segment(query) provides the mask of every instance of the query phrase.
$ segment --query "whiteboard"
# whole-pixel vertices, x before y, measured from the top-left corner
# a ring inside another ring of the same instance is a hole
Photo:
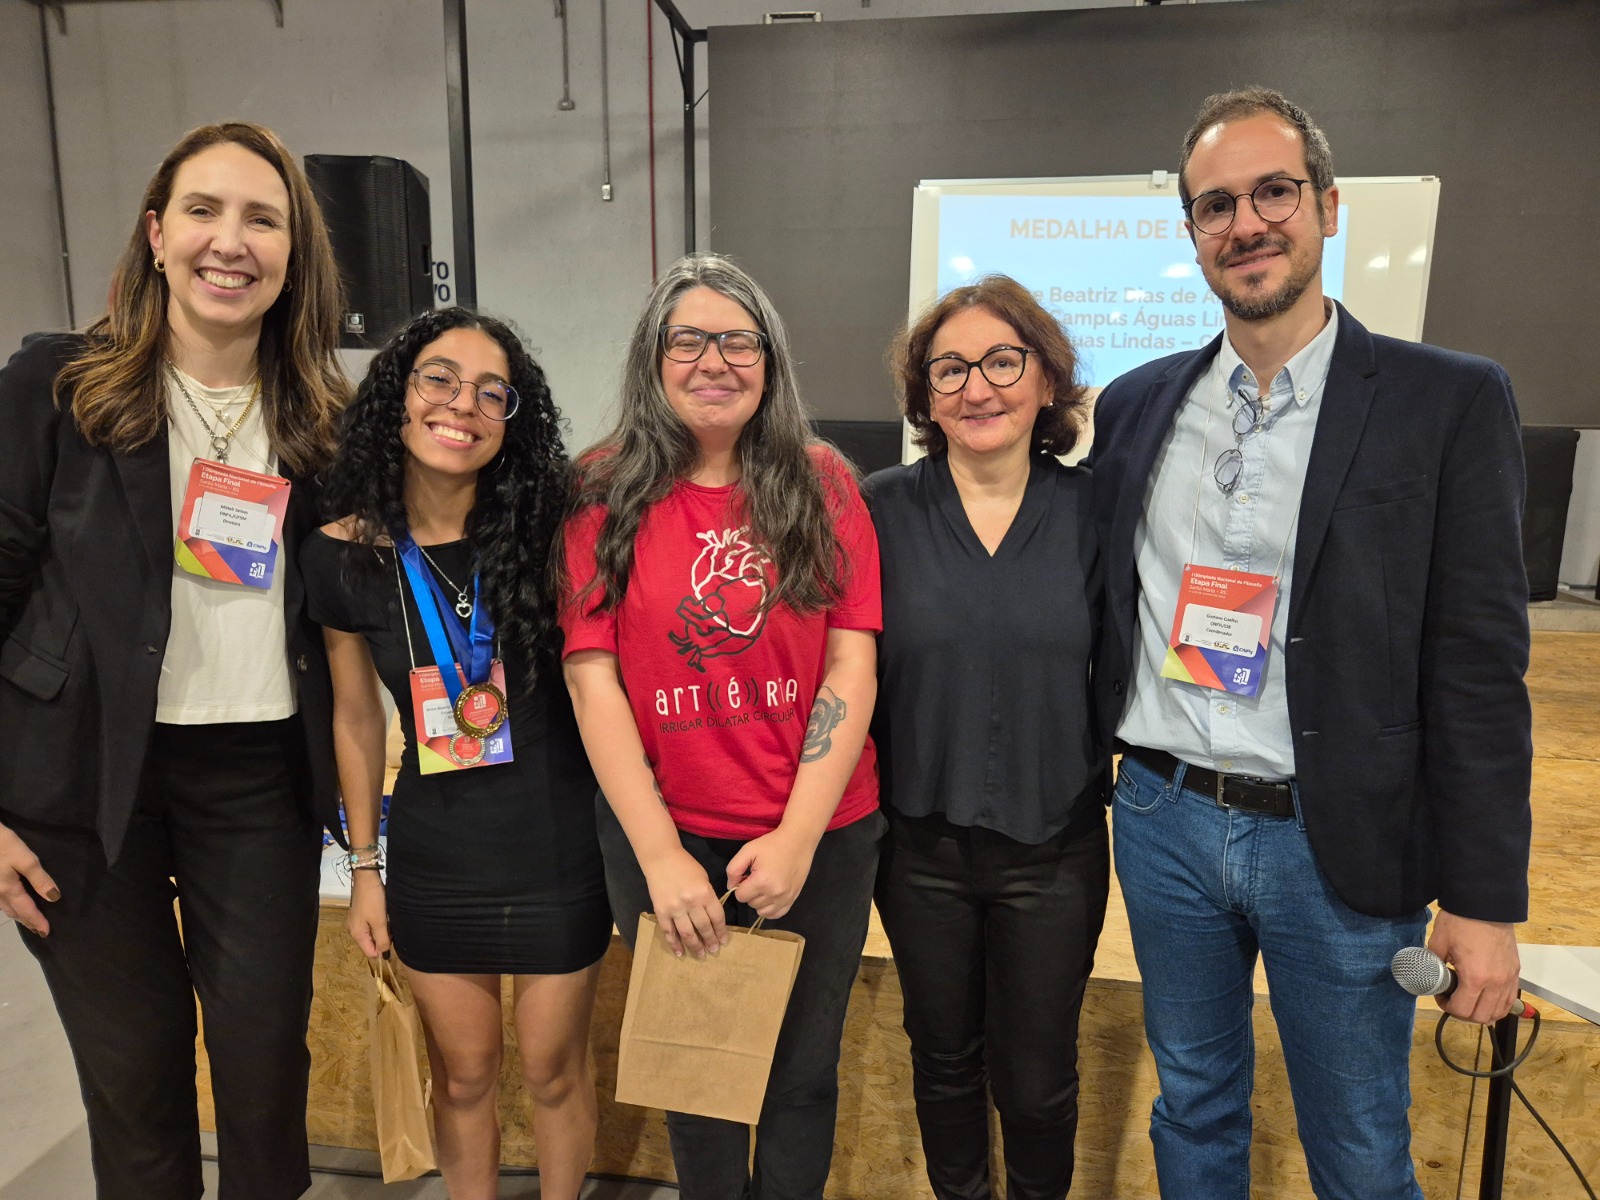
[[[909,310],[913,318],[951,287],[995,270],[1017,278],[1059,316],[1122,315],[1130,324],[1089,328],[1086,322],[1063,322],[1074,337],[1090,337],[1104,329],[1126,328],[1131,336],[1167,337],[1179,344],[1151,347],[1144,360],[1205,343],[1222,328],[1220,308],[1208,291],[1184,227],[1175,173],[1157,172],[1147,176],[925,181],[914,190]],[[1421,339],[1440,188],[1438,176],[1339,179],[1340,232],[1326,244],[1323,291],[1346,304],[1370,330],[1410,340]],[[1187,315],[1172,297],[1183,291],[1198,297],[1193,304],[1215,310],[1214,323],[1174,326],[1131,324],[1141,306],[1153,317]],[[1102,386],[1133,363],[1102,377],[1091,369],[1091,384]],[[1140,305],[1140,297],[1163,295],[1161,303]],[[1123,356],[1086,354],[1091,359]]]
[[[951,288],[993,272],[1008,274],[1029,288],[1072,336],[1088,384],[1093,392],[1144,361],[1205,345],[1223,329],[1223,310],[1206,285],[1184,225],[1175,172],[1157,171],[1139,176],[924,181],[914,189],[908,310],[912,320]],[[1344,303],[1370,330],[1409,340],[1421,340],[1440,191],[1438,176],[1340,178],[1339,232],[1324,244],[1323,293]]]

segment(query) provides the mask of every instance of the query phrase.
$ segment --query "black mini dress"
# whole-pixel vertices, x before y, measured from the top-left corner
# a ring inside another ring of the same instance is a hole
[[[434,665],[427,638],[412,597],[398,587],[393,550],[351,545],[318,532],[304,543],[300,557],[309,615],[322,626],[362,635],[402,721],[405,746],[389,812],[386,891],[391,936],[398,956],[411,970],[458,974],[563,974],[582,969],[604,956],[612,926],[594,817],[595,783],[558,667],[548,666],[525,695],[526,665],[510,654],[505,661],[513,761],[427,775],[419,774],[409,673],[412,665]],[[471,547],[463,541],[425,548],[442,572],[458,584],[471,576]],[[347,556],[374,556],[378,570],[361,563],[346,569]]]

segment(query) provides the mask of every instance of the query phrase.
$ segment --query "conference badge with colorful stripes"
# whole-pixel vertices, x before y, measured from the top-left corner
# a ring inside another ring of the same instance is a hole
[[[1189,564],[1184,567],[1169,646],[1161,674],[1167,678],[1246,696],[1257,696],[1266,664],[1277,585],[1271,576]]]
[[[270,587],[281,545],[283,523],[292,484],[282,477],[245,470],[209,459],[195,459],[180,514],[175,556],[178,565],[192,574],[224,583],[264,589]]]

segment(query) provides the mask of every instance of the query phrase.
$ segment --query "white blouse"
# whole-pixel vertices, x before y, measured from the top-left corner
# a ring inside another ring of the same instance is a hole
[[[270,586],[264,589],[224,583],[189,573],[173,562],[171,592],[172,617],[158,690],[157,723],[208,724],[285,719],[296,712],[296,701],[287,650],[284,598],[285,557],[280,546]],[[178,528],[193,460],[213,457],[211,437],[168,373],[169,471],[174,531]],[[277,459],[271,448],[259,399],[230,443],[229,465],[276,475]],[[209,389],[184,374],[183,383],[211,427],[231,428],[253,393],[255,386]]]

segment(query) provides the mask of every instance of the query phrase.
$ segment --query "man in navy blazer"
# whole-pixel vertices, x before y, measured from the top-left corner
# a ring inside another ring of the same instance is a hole
[[[1439,906],[1429,945],[1459,971],[1460,986],[1442,1006],[1454,1016],[1486,1023],[1510,1011],[1519,979],[1514,924],[1526,919],[1531,753],[1525,577],[1520,545],[1523,474],[1518,417],[1505,371],[1489,360],[1372,334],[1321,292],[1322,241],[1337,232],[1338,197],[1326,138],[1305,113],[1278,93],[1255,87],[1208,98],[1184,143],[1179,186],[1199,266],[1225,313],[1225,334],[1201,350],[1154,361],[1114,381],[1098,399],[1093,466],[1108,608],[1095,684],[1103,736],[1124,752],[1115,790],[1115,853],[1144,987],[1146,1030],[1161,1079],[1150,1127],[1164,1197],[1248,1199],[1253,969],[1263,959],[1313,1186],[1324,1200],[1421,1200],[1409,1153],[1409,1054],[1416,1002],[1389,977],[1394,951],[1423,941],[1431,902]]]

